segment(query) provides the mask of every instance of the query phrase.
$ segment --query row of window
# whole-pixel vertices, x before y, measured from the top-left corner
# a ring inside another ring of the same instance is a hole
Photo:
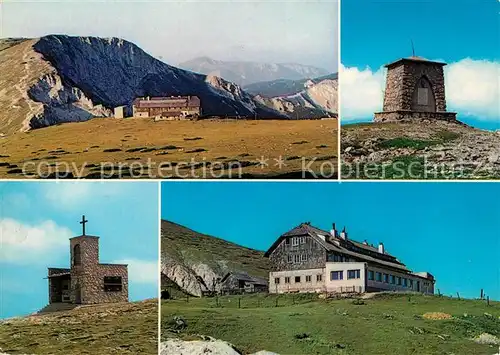
[[[291,238],[291,242],[292,246],[296,246],[307,243],[306,242],[306,237],[302,236],[303,237],[298,237],[286,238],[285,244],[290,244],[290,240]]]
[[[289,253],[288,258],[288,262],[290,263],[294,263],[305,262],[309,259],[308,258],[307,254],[300,254],[290,255]]]
[[[341,271],[331,271],[330,276],[330,280],[334,281],[337,280],[343,280],[344,278],[344,272],[343,270]],[[360,269],[354,269],[352,270],[347,270],[347,279],[360,279]]]
[[[294,278],[294,282],[297,283],[301,283],[302,277],[300,276],[295,276]],[[305,278],[305,282],[312,282],[312,275],[306,275]],[[322,280],[322,274],[317,274],[316,277],[316,282],[321,282]],[[285,284],[289,284],[290,282],[290,277],[284,277],[284,282]],[[277,276],[274,280],[275,284],[280,284],[280,278],[278,277]]]
[[[375,272],[371,270],[368,270],[368,280],[386,283],[405,287],[409,288],[413,288],[413,280],[402,277],[384,273],[379,272]],[[417,285],[418,290],[420,286],[420,281],[416,281]]]

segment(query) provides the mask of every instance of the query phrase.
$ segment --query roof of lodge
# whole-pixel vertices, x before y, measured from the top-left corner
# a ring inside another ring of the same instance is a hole
[[[401,58],[385,65],[383,66],[387,68],[392,67],[401,64],[405,62],[424,63],[442,66],[448,65],[446,63],[442,62],[429,60],[425,58],[417,56],[409,56],[411,57]]]
[[[182,107],[200,107],[201,103],[199,97],[195,96],[172,96],[170,97],[156,97],[140,98],[136,98],[133,102],[133,106],[140,108],[164,108],[171,107],[175,108]]]
[[[328,232],[312,226],[308,223],[302,223],[302,224],[283,234],[277,239],[265,254],[265,256],[269,256],[274,249],[278,246],[285,237],[296,236],[310,236],[327,251],[337,252],[358,258],[367,262],[375,263],[380,265],[397,269],[407,272],[411,272],[404,264],[400,262],[393,256],[387,253],[382,254],[378,252],[378,248],[373,247],[350,239],[344,240],[339,237],[334,237]],[[338,241],[338,245],[327,240],[332,239]],[[322,238],[322,236],[326,236],[329,238]]]

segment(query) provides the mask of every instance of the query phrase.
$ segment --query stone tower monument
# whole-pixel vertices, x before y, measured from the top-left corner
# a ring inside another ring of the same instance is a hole
[[[397,121],[417,118],[426,119],[436,119],[452,121],[456,121],[456,113],[446,112],[445,87],[444,74],[443,67],[447,64],[440,62],[431,61],[420,57],[414,56],[408,58],[404,58],[385,65],[387,69],[386,86],[383,107],[383,112],[375,113],[374,122]]]

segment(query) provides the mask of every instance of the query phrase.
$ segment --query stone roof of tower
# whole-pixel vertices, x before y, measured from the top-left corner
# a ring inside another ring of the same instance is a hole
[[[389,63],[384,66],[387,68],[392,67],[405,63],[412,62],[421,63],[425,63],[435,65],[443,66],[447,65],[446,63],[442,62],[429,60],[425,58],[417,56],[409,56],[411,57],[401,58],[395,61]]]

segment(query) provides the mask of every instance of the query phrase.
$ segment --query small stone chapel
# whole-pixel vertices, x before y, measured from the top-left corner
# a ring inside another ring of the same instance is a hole
[[[99,237],[95,236],[87,235],[85,226],[88,221],[82,215],[82,235],[70,238],[70,268],[48,268],[49,304],[60,303],[83,304],[92,304],[116,302],[128,302],[128,266],[124,264],[105,264],[99,263]]]
[[[424,58],[415,56],[404,58],[385,65],[387,69],[386,84],[383,106],[383,112],[375,113],[374,122],[397,121],[407,119],[435,119],[451,121],[456,121],[456,113],[446,111],[445,88],[444,72],[443,69],[446,63],[428,60]]]

